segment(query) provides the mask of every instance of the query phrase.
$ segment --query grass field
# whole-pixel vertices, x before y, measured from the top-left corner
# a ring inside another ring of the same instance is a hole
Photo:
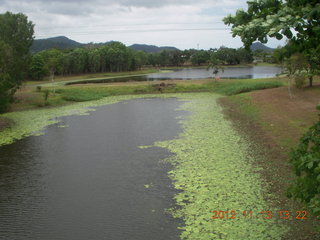
[[[174,93],[187,92],[213,92],[225,95],[233,95],[245,92],[248,92],[260,89],[273,88],[281,86],[285,84],[286,80],[273,78],[267,79],[230,80],[226,79],[216,82],[211,79],[201,80],[179,80],[144,82],[123,82],[91,84],[77,84],[68,86],[64,85],[52,87],[50,84],[46,85],[42,85],[41,90],[37,89],[37,85],[32,85],[28,84],[16,93],[16,100],[11,107],[11,111],[16,111],[39,108],[40,107],[60,106],[74,102],[78,102],[96,100],[109,96],[119,95],[138,94]],[[46,90],[50,91],[48,99],[46,102],[44,95]]]

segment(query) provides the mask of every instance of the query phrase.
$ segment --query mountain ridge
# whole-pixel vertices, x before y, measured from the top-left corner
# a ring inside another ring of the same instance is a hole
[[[266,46],[260,42],[254,42],[250,47],[251,50],[254,51],[261,50],[265,51],[270,52],[274,51],[274,48],[271,48]]]
[[[112,41],[103,43],[87,43],[83,44],[68,38],[64,36],[59,36],[50,38],[42,39],[35,39],[31,47],[31,51],[32,53],[36,53],[45,50],[56,48],[63,50],[70,48],[72,48],[84,46],[101,46],[109,44],[114,41]],[[178,48],[170,46],[161,46],[161,47],[153,45],[141,44],[134,44],[127,47],[137,51],[146,51],[144,52],[150,53],[159,52],[165,50],[179,50]]]
[[[101,46],[109,44],[114,41],[102,43],[87,43],[83,44],[68,38],[64,36],[59,36],[43,39],[35,39],[31,47],[31,52],[36,53],[45,50],[56,48],[63,50],[71,48],[86,46]],[[164,50],[171,51],[179,50],[178,48],[171,46],[159,46],[144,44],[133,44],[127,47],[137,51],[144,51],[148,53],[153,53],[160,52]],[[254,42],[250,48],[253,51],[261,50],[265,51],[270,52],[274,51],[274,48],[270,48],[259,42]]]

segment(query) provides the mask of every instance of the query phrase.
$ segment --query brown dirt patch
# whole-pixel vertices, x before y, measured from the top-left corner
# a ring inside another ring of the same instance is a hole
[[[0,131],[4,130],[4,129],[9,127],[13,125],[14,124],[13,120],[3,117],[0,117]]]
[[[251,104],[260,109],[260,116],[258,121],[240,110],[240,106],[238,102],[232,101],[227,96],[218,100],[223,107],[226,118],[231,120],[236,130],[251,143],[252,154],[257,157],[256,163],[261,169],[259,172],[265,182],[266,191],[265,196],[271,207],[289,211],[295,215],[297,210],[304,210],[303,205],[286,197],[286,190],[294,178],[293,170],[289,162],[289,158],[284,145],[281,145],[288,137],[296,143],[301,136],[301,131],[311,125],[317,118],[317,113],[315,107],[319,102],[320,98],[320,88],[318,87],[311,90],[307,89],[296,91],[293,99],[289,98],[286,88],[269,89],[250,93],[252,100]],[[307,240],[320,239],[320,233],[315,231],[313,227],[317,221],[314,216],[309,216],[309,220],[282,220],[278,222],[281,224],[288,224],[291,230],[284,238],[288,239]],[[287,124],[291,120],[303,123],[301,129],[293,124]],[[274,131],[274,129],[279,129],[279,131]]]
[[[271,133],[270,137],[277,143],[288,150],[293,146],[295,146],[302,135],[311,125],[317,121],[318,117],[316,107],[320,102],[320,84],[319,84],[312,88],[307,87],[301,90],[293,88],[293,98],[290,98],[287,87],[284,87],[253,92],[250,94],[252,97],[253,105],[257,106],[262,109],[261,116],[262,120],[265,124],[266,129]]]

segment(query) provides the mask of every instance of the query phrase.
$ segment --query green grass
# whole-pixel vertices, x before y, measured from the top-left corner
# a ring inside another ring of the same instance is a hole
[[[87,101],[98,100],[104,97],[107,97],[108,95],[109,94],[97,91],[89,91],[85,89],[62,89],[55,91],[58,93],[60,93],[61,98],[66,101],[80,102]]]
[[[230,96],[228,98],[229,102],[230,101],[237,104],[239,112],[243,113],[251,119],[256,121],[260,120],[260,118],[261,110],[256,106],[252,104],[252,96],[247,93],[244,93],[236,95]]]
[[[104,97],[111,96],[119,95],[123,95],[147,93],[151,93],[152,91],[151,87],[148,85],[144,85],[146,86],[140,85],[142,86],[123,86],[101,87],[87,87],[89,88],[81,87],[64,88],[58,89],[56,91],[59,95],[60,93],[61,98],[67,101],[81,102],[86,101],[98,100]]]
[[[278,87],[283,86],[282,82],[276,80],[272,81],[266,80],[256,81],[252,81],[240,80],[238,81],[230,80],[230,82],[225,82],[215,83],[212,90],[217,93],[229,96],[252,91]]]
[[[169,93],[192,92],[213,92],[224,95],[235,95],[241,93],[270,88],[278,87],[283,85],[281,81],[275,80],[226,80],[222,82],[210,82],[201,84],[185,83],[178,83],[172,86],[167,87],[162,89],[162,93]],[[74,101],[78,102],[96,100],[100,99],[104,97],[118,95],[138,94],[155,93],[160,93],[157,89],[150,84],[113,86],[101,85],[97,84],[97,86],[90,86],[64,87],[57,89],[56,92],[60,94],[62,99],[66,101]]]

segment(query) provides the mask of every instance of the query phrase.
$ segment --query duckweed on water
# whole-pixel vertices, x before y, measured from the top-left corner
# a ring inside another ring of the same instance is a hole
[[[174,216],[184,220],[181,237],[183,239],[197,240],[226,239],[234,240],[281,239],[288,229],[276,220],[276,215],[271,219],[266,219],[267,215],[257,214],[263,211],[272,210],[263,197],[262,181],[253,164],[254,159],[249,156],[250,149],[248,143],[232,128],[231,123],[224,119],[220,106],[216,102],[218,95],[201,93],[203,94],[187,94],[182,98],[187,101],[181,109],[189,111],[193,114],[181,121],[184,132],[177,139],[155,143],[156,146],[163,147],[175,153],[175,157],[169,159],[174,165],[174,169],[170,172],[175,188],[181,190],[175,197],[176,202],[179,208],[172,211]],[[236,219],[211,219],[214,215],[213,211],[232,211],[236,211]],[[248,217],[244,220],[243,211],[252,211],[253,218]]]
[[[249,156],[249,146],[243,138],[232,128],[231,123],[224,119],[221,109],[216,101],[219,95],[207,93],[194,93],[190,94],[179,94],[145,95],[143,97],[175,97],[187,102],[183,104],[181,109],[193,113],[180,121],[184,132],[176,139],[156,143],[155,145],[166,148],[176,155],[170,159],[175,168],[169,173],[176,189],[180,190],[175,198],[178,209],[173,210],[172,214],[176,217],[182,218],[184,222],[181,235],[181,239],[200,240],[223,239],[237,240],[242,239],[250,240],[263,239],[281,239],[288,229],[284,225],[277,223],[276,218],[264,219],[258,213],[262,211],[271,210],[269,204],[263,199],[263,192],[262,181],[253,164],[254,159]],[[18,139],[28,136],[40,134],[46,126],[59,122],[59,117],[71,115],[78,115],[87,114],[95,109],[89,108],[115,103],[121,101],[142,97],[141,94],[131,96],[119,96],[105,98],[97,101],[78,103],[64,107],[9,113],[1,115],[15,121],[15,126],[0,132],[0,145],[9,144]],[[237,212],[236,219],[212,219],[213,215],[212,211],[221,211],[233,210]],[[243,211],[253,211],[253,219],[245,218],[241,215]]]
[[[96,107],[115,103],[127,100],[141,98],[164,97],[180,97],[184,95],[178,94],[149,94],[147,95],[126,95],[112,96],[93,101],[74,103],[75,104],[60,107],[32,110],[15,112],[0,114],[0,116],[8,118],[13,120],[15,124],[11,127],[0,131],[0,146],[8,144],[28,136],[34,136],[41,135],[43,129],[49,125],[57,123],[60,121],[59,118],[64,116],[77,115],[87,115],[91,111],[95,111],[94,107]],[[66,127],[65,125],[60,127]]]
[[[59,118],[64,116],[75,115],[82,115],[87,114],[91,111],[94,111],[94,108],[89,108],[103,105],[112,104],[120,101],[127,100],[134,98],[138,98],[137,94],[136,96],[124,96],[110,97],[95,101],[79,103],[74,104],[62,107],[42,109],[38,110],[34,110],[14,112],[3,114],[0,116],[6,117],[13,120],[15,124],[10,128],[5,129],[2,131],[0,131],[0,146],[8,144],[28,136],[35,136],[43,134],[41,131],[47,126],[59,122]]]

